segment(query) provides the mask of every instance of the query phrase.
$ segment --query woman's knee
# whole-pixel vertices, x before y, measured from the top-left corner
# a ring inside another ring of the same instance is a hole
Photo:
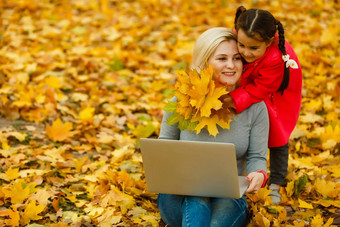
[[[157,202],[160,214],[163,221],[167,224],[171,226],[179,226],[181,225],[182,217],[182,204],[185,196],[166,194],[159,194],[158,197]]]
[[[182,226],[210,226],[211,214],[210,198],[200,197],[196,197],[188,196],[184,199],[183,206],[183,219]]]
[[[212,210],[212,214],[211,227],[230,226],[242,226],[245,224],[247,216],[247,203],[246,199],[242,197],[241,199],[216,199],[213,201]]]

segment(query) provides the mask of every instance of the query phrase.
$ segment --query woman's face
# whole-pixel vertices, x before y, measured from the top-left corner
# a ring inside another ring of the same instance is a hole
[[[240,53],[245,60],[246,62],[251,63],[257,60],[263,56],[267,48],[271,43],[271,41],[267,43],[268,42],[262,41],[258,41],[262,39],[257,33],[254,38],[247,36],[245,32],[241,29],[239,29],[237,33],[238,44],[238,49]]]
[[[213,74],[214,79],[225,85],[230,85],[234,86],[240,78],[242,73],[243,65],[241,58],[241,56],[238,51],[236,41],[232,40],[224,41],[220,43],[214,52],[208,60],[208,64],[212,66],[214,75]]]

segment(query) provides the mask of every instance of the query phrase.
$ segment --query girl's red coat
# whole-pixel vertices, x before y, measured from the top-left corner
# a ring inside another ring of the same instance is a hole
[[[282,54],[277,45],[278,39],[272,45],[268,47],[264,55],[259,59],[254,62],[244,65],[244,72],[243,72],[239,88],[229,93],[232,96],[237,113],[241,112],[252,104],[264,100],[267,106],[270,122],[269,143],[269,147],[277,147],[285,145],[288,141],[289,137],[297,122],[300,110],[301,100],[302,78],[302,71],[296,55],[291,46],[286,41],[286,51],[290,58],[296,61],[298,65],[298,69],[294,69],[290,68],[290,78],[288,88],[285,90],[283,95],[277,91],[282,81],[285,64],[282,58]]]

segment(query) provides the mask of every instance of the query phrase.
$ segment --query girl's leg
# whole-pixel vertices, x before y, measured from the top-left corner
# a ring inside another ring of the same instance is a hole
[[[210,198],[201,197],[187,196],[186,196],[183,202],[182,211],[183,215],[182,226],[184,227],[188,226],[197,227],[209,227],[211,218]]]
[[[286,145],[279,147],[274,147],[270,148],[270,174],[269,183],[272,184],[276,184],[282,186],[283,186],[285,182],[285,178],[287,174],[288,165],[288,161],[289,151],[288,153],[289,146],[287,143]]]
[[[288,149],[289,149],[288,142],[286,145],[279,147],[274,147],[270,148],[270,173],[269,184],[270,182],[269,189],[272,190],[270,194],[272,201],[275,205],[280,203],[281,201],[280,186],[283,186],[285,182],[285,178],[287,174],[288,164],[288,158],[289,154]]]
[[[247,197],[243,196],[239,199],[233,199],[217,198],[211,199],[211,205],[212,213],[211,222],[210,226],[213,227],[226,227],[224,226],[233,227],[241,227],[245,225],[247,216],[247,203],[246,198]]]
[[[159,194],[158,197],[157,202],[161,217],[164,222],[171,227],[174,227],[181,226],[182,220],[182,204],[184,200],[185,196],[178,195],[164,194]]]

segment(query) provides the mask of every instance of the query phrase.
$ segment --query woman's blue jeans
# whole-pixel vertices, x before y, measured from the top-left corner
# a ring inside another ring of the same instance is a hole
[[[239,199],[211,198],[203,197],[188,196],[165,194],[159,194],[157,201],[158,206],[163,221],[171,227],[189,226],[198,227],[233,227],[231,226],[239,227],[244,226],[246,222],[247,212],[247,202],[245,196],[244,196]]]

